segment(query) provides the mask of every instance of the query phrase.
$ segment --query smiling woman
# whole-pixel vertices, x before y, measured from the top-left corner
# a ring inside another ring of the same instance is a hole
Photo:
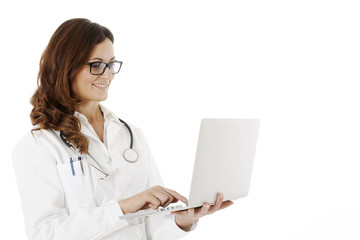
[[[107,99],[109,87],[116,73],[120,71],[122,62],[115,60],[113,45],[114,37],[107,28],[86,19],[71,19],[62,24],[55,32],[41,58],[37,89],[31,100],[32,105],[31,120],[35,128],[20,140],[13,151],[13,161],[24,212],[27,233],[30,239],[84,239],[88,240],[103,239],[178,239],[194,229],[199,218],[229,206],[231,202],[223,202],[223,196],[219,194],[214,205],[206,203],[198,209],[189,209],[174,215],[142,217],[132,222],[119,218],[125,214],[149,208],[165,207],[180,200],[187,203],[187,199],[175,191],[165,188],[147,142],[139,129],[124,122],[113,113],[99,103]],[[129,150],[136,152],[135,160],[129,160],[129,154],[123,154]]]
[[[114,74],[119,72],[122,63],[118,61],[114,62],[114,53],[113,44],[110,39],[107,38],[95,46],[91,54],[89,62],[86,63],[78,70],[72,83],[72,89],[75,96],[81,100],[81,104],[74,107],[79,112],[83,113],[88,116],[90,122],[100,140],[103,141],[103,135],[104,123],[102,113],[99,111],[93,111],[97,106],[98,102],[106,100],[108,96],[108,89],[114,77]],[[92,62],[95,60],[108,62],[109,63],[99,62]]]
[[[113,34],[107,28],[91,22],[86,19],[73,19],[65,22],[56,30],[51,39],[41,58],[38,79],[38,88],[31,100],[33,107],[31,114],[32,123],[40,127],[35,129],[51,129],[61,131],[68,141],[72,142],[83,152],[87,152],[88,148],[88,140],[80,133],[80,122],[73,114],[82,101],[89,102],[88,98],[92,99],[97,98],[99,102],[105,100],[107,96],[107,91],[94,91],[102,87],[94,87],[93,83],[105,84],[108,85],[113,78],[113,75],[108,73],[103,76],[92,76],[89,70],[89,66],[83,64],[92,58],[114,59],[114,52],[112,44],[114,40]]]

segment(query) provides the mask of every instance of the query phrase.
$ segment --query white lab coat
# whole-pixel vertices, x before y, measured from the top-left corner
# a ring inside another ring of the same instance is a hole
[[[77,154],[65,145],[59,137],[59,132],[43,130],[26,134],[18,143],[13,152],[13,162],[22,204],[27,234],[29,239],[44,240],[54,239],[58,240],[133,239],[178,239],[188,234],[176,226],[173,215],[155,215],[130,221],[118,219],[123,214],[118,204],[118,200],[132,196],[153,186],[162,184],[161,178],[146,141],[140,130],[132,125],[134,147],[139,155],[139,160],[135,163],[127,163],[122,156],[124,149],[128,148],[130,143],[129,131],[111,111],[102,106],[101,107],[105,119],[104,128],[104,143],[99,139],[84,115],[75,111],[75,116],[81,121],[81,131],[89,140],[89,152],[101,165],[104,170],[112,175],[105,180],[100,180],[104,175],[85,161],[83,161],[84,175],[82,173]],[[74,165],[75,176],[73,176],[70,164],[70,157],[75,160]],[[87,158],[96,166],[95,162],[89,157]]]

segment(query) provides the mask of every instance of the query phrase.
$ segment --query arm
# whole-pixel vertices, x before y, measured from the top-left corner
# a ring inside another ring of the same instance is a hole
[[[13,152],[13,163],[22,204],[27,234],[30,239],[44,240],[53,239],[68,239],[87,240],[98,239],[107,234],[115,226],[119,227],[128,225],[126,221],[121,221],[117,218],[122,214],[117,201],[115,200],[98,207],[79,208],[74,211],[69,213],[65,206],[65,197],[61,182],[58,175],[56,162],[49,150],[42,146],[29,134],[17,144]]]
[[[234,203],[231,201],[227,201],[223,202],[223,194],[219,193],[213,206],[206,202],[201,208],[194,209],[190,209],[178,212],[174,212],[170,215],[163,216],[159,215],[155,215],[148,217],[147,222],[150,231],[148,231],[152,239],[175,239],[180,238],[186,235],[186,232],[194,230],[196,227],[200,218],[214,213],[218,211],[228,207]],[[163,184],[161,177],[151,153],[149,149],[149,155],[148,164],[149,162],[149,174],[148,183],[149,187],[158,184]],[[174,238],[170,238],[171,235]]]
[[[176,224],[175,220],[175,216],[171,215],[166,215],[156,214],[150,216],[146,218],[147,232],[148,238],[151,239],[161,240],[162,239],[177,239],[185,236],[189,233],[187,232],[195,229],[197,225],[197,221],[194,221],[194,224],[192,224],[186,228],[182,229]],[[147,160],[149,172],[148,177],[148,181],[147,185],[149,188],[158,185],[164,185],[162,178],[159,171],[156,163],[153,157],[145,137],[142,136],[143,141],[145,146],[148,151],[148,158]],[[179,199],[186,203],[187,203],[187,198],[186,201]]]
[[[147,234],[147,238],[155,240],[160,240],[178,239],[183,237],[187,235],[189,230],[190,231],[195,229],[197,225],[197,222],[189,227],[183,229],[178,226],[175,221],[175,216],[171,215],[167,215],[155,214],[150,216],[146,218]],[[161,177],[155,162],[150,154],[149,165],[150,172],[148,180],[148,187],[158,184],[163,185]]]

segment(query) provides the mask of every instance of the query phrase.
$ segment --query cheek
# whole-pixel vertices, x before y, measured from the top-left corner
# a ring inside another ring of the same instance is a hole
[[[82,70],[77,74],[76,75],[72,83],[72,89],[76,96],[79,96],[84,95],[82,94],[90,89],[91,89],[92,82],[95,80],[94,76],[90,74],[86,71]]]

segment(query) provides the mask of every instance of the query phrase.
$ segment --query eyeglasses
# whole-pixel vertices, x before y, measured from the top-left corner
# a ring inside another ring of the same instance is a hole
[[[102,75],[105,71],[107,67],[110,69],[110,73],[112,74],[116,74],[119,72],[122,65],[122,62],[120,61],[114,61],[109,63],[99,62],[88,62],[84,64],[90,66],[90,73],[93,75]]]

